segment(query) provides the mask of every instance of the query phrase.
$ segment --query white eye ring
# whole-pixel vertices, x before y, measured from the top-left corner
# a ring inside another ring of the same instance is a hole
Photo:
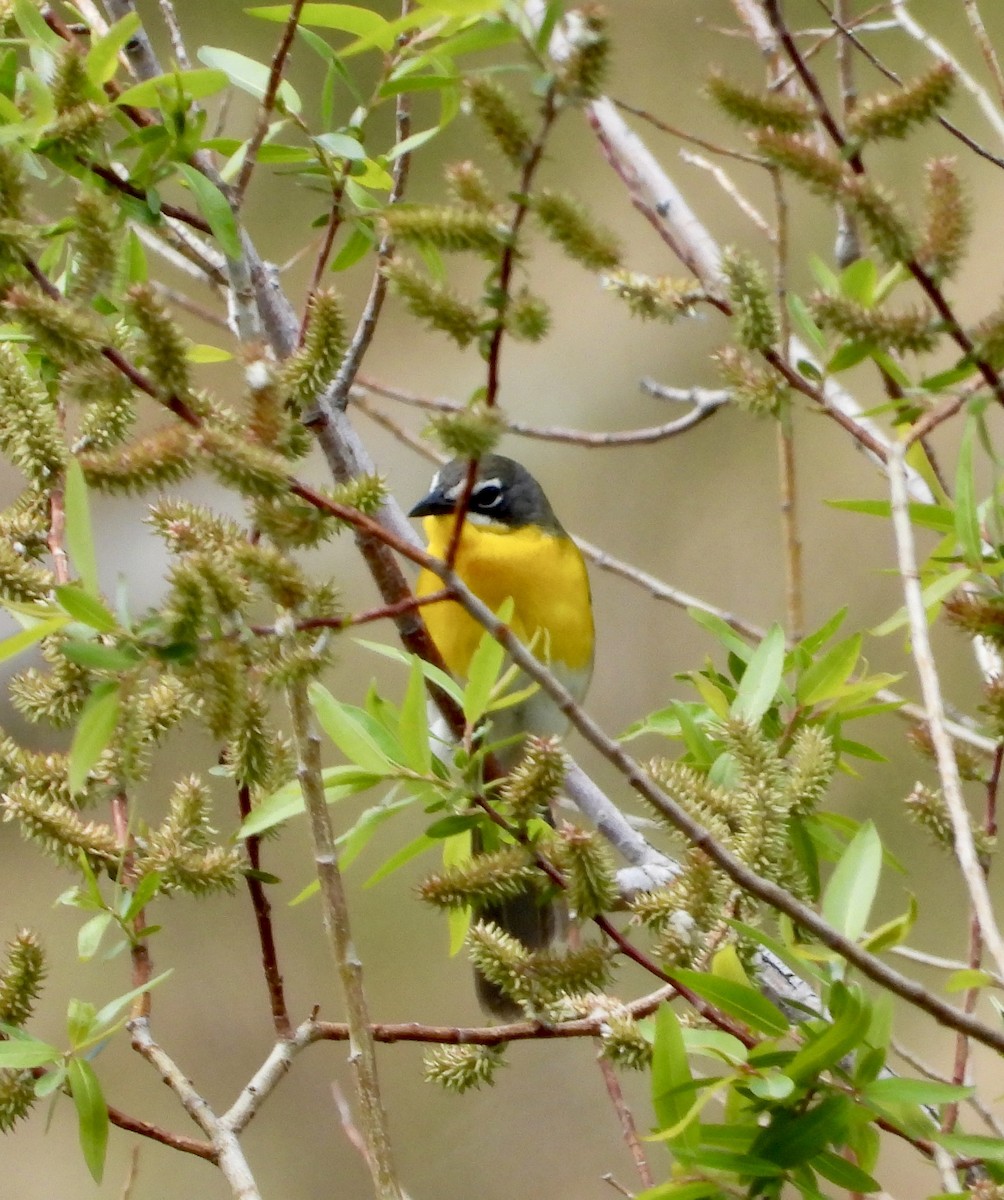
[[[504,493],[500,481],[492,479],[480,482],[474,489],[471,501],[481,509],[489,509],[497,507],[502,501]]]

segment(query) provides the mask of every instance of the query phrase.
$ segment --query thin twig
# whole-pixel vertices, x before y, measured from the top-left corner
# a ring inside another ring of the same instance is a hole
[[[680,150],[680,157],[683,162],[709,172],[717,184],[733,201],[740,210],[771,244],[776,244],[778,235],[752,202],[741,192],[736,184],[725,170],[702,156],[686,150]]]
[[[927,269],[914,257],[903,262],[942,320],[949,335],[965,356],[972,361],[1000,404],[1004,405],[1004,380],[986,357],[979,353],[975,344],[957,317],[939,285]],[[765,10],[798,74],[813,101],[819,120],[836,148],[847,157],[847,162],[855,175],[862,176],[866,173],[859,152],[851,147],[835,119],[814,75],[807,67],[782,17],[778,0],[764,0]],[[904,20],[913,20],[905,16],[904,0],[891,0],[898,16],[902,10]],[[946,53],[944,61],[951,61]]]
[[[930,644],[927,617],[918,571],[905,477],[904,446],[892,445],[889,457],[889,477],[893,524],[896,539],[900,573],[909,619],[912,651],[923,693],[931,739],[934,747],[942,788],[954,835],[954,849],[973,908],[980,922],[982,933],[999,974],[1004,974],[1004,943],[996,921],[983,872],[975,849],[972,831],[962,789],[953,743],[945,727],[945,715],[939,677]]]
[[[997,825],[996,814],[999,788],[1004,757],[1004,741],[998,745],[989,777],[986,784],[983,832],[990,840],[995,837]],[[982,965],[983,941],[981,924],[976,913],[971,911],[970,917],[968,969],[978,971]],[[967,1083],[969,1066],[970,1047],[968,1038],[957,1033],[953,1074],[953,1082],[959,1085]],[[942,1132],[952,1132],[957,1122],[959,1110],[959,1102],[952,1102],[946,1106],[942,1119]],[[981,994],[981,987],[969,987],[962,1001],[965,1011],[974,1012]],[[980,863],[985,879],[989,878],[990,858],[985,854]]]
[[[129,1115],[113,1105],[108,1105],[108,1113],[110,1122],[117,1127],[136,1134],[174,1149],[215,1163],[217,1158],[216,1151],[211,1143],[174,1133],[154,1124]]]
[[[133,1048],[152,1064],[177,1097],[185,1109],[210,1140],[217,1164],[230,1186],[234,1200],[261,1200],[260,1193],[237,1137],[216,1115],[206,1101],[174,1062],[152,1038],[147,1017],[132,1019],[127,1025],[132,1037]]]
[[[908,11],[906,0],[891,0],[892,11],[904,32],[924,46],[934,58],[951,66],[963,88],[973,97],[987,122],[1004,143],[1004,115],[997,108],[987,92],[945,47],[942,43],[915,20]]]
[[[268,992],[274,1028],[280,1038],[287,1039],[292,1035],[292,1029],[285,998],[282,974],[280,970],[271,914],[271,906],[263,882],[259,876],[261,871],[261,838],[252,834],[245,839],[252,873],[246,873],[245,879],[253,909],[260,946],[263,972]],[[252,811],[250,788],[245,784],[238,788],[238,802],[241,819],[245,821]]]
[[[286,689],[298,761],[298,776],[308,814],[321,897],[325,931],[336,966],[350,1029],[350,1058],[361,1108],[367,1156],[376,1196],[381,1200],[405,1200],[393,1162],[389,1132],[379,1086],[374,1041],[371,1032],[361,964],[352,941],[348,904],[338,863],[337,851],[322,780],[319,736],[314,732],[305,681],[295,679]]]
[[[984,60],[996,86],[1000,103],[1004,107],[1004,74],[994,46],[990,39],[976,0],[962,0],[965,12]]]
[[[287,58],[294,39],[305,0],[293,0],[280,40],[272,59],[267,83],[259,106],[255,129],[247,145],[240,173],[232,193],[232,203],[235,210],[240,207],[257,163],[258,154],[267,134],[270,117],[275,106]]]
[[[851,43],[860,54],[886,78],[900,86],[905,86],[899,74],[890,68],[858,37],[853,28],[841,23],[825,0],[817,0],[818,4],[826,13],[843,38]],[[944,116],[938,115],[936,120],[949,134],[960,141],[976,154],[1000,168],[1004,168],[1004,158],[994,154]],[[896,21],[895,28],[900,27]]]
[[[633,1115],[626,1101],[614,1066],[604,1054],[601,1045],[597,1055],[597,1061],[607,1092],[618,1118],[623,1139],[631,1155],[641,1183],[644,1188],[654,1187],[654,1177],[639,1138]]]
[[[500,258],[497,278],[494,325],[486,354],[487,368],[484,402],[489,409],[497,404],[500,385],[501,351],[506,328],[505,324],[517,255],[519,236],[530,209],[530,194],[535,174],[542,160],[545,144],[558,114],[556,86],[552,82],[542,100],[539,129],[533,143],[528,147],[521,172],[514,209],[507,229],[504,247]]]
[[[631,430],[593,432],[558,426],[538,426],[506,418],[503,425],[508,432],[527,438],[575,445],[591,449],[653,444],[681,434],[701,423],[729,400],[731,394],[723,389],[676,389],[672,398],[694,404],[693,411],[675,420],[658,425]],[[369,377],[357,376],[356,388],[421,410],[449,413],[466,412],[466,406],[456,401],[440,398],[426,397],[381,383]]]
[[[158,0],[162,17],[170,38],[173,55],[182,70],[189,70],[191,65],[181,28],[174,5],[173,0]]]

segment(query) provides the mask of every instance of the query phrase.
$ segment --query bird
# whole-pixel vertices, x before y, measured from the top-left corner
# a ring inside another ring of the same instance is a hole
[[[589,578],[583,556],[558,519],[541,485],[523,465],[511,458],[492,453],[479,457],[453,565],[463,583],[495,613],[511,600],[510,628],[545,664],[579,703],[584,699],[592,675],[595,634]],[[526,736],[560,737],[568,730],[568,719],[551,697],[539,688],[518,703],[492,713],[490,738],[497,763],[508,773],[520,762]],[[427,494],[412,507],[408,516],[422,517],[429,555],[446,560],[467,485],[470,460],[458,457],[445,464],[433,477]],[[430,635],[452,676],[463,681],[485,630],[458,602],[446,600],[425,607],[423,613]],[[554,902],[541,902],[536,892],[529,891],[505,902],[483,906],[478,918],[495,923],[531,950],[545,948],[556,936],[561,918]],[[520,1008],[476,971],[476,988],[481,1005],[492,1015],[508,1020],[522,1015]],[[440,578],[428,568],[420,570],[415,593],[420,598],[442,589]]]

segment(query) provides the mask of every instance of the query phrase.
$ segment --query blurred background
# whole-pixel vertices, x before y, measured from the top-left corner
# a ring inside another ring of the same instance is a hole
[[[678,587],[759,625],[785,619],[775,426],[739,412],[724,410],[682,437],[647,447],[595,450],[508,437],[501,447],[539,475],[566,527]],[[403,1178],[413,1197],[498,1200],[518,1195],[583,1200],[613,1195],[607,1173],[633,1191],[638,1186],[590,1044],[548,1043],[516,1045],[494,1089],[457,1098],[422,1083],[420,1046],[381,1047],[382,1078]],[[540,241],[530,281],[552,304],[553,332],[541,346],[507,345],[502,361],[502,405],[517,420],[597,431],[658,424],[680,414],[638,390],[643,376],[677,387],[719,384],[708,356],[728,339],[724,321],[709,314],[672,326],[641,324],[587,274]],[[160,901],[164,929],[152,943],[155,967],[175,972],[154,996],[154,1034],[213,1105],[226,1107],[269,1051],[273,1038],[252,915],[243,892],[229,899]],[[796,403],[799,527],[803,539],[807,628],[848,605],[847,630],[871,627],[899,606],[888,524],[826,507],[829,499],[885,496],[883,480],[832,423]],[[614,50],[609,92],[679,128],[737,147],[743,139],[701,95],[712,65],[753,86],[761,81],[762,60],[742,36],[728,0],[619,0],[609,6]],[[347,874],[374,1019],[464,1024],[479,1021],[465,960],[448,960],[446,922],[413,898],[422,862],[369,889],[363,882],[389,852],[419,831],[390,824]],[[263,1196],[295,1200],[369,1195],[367,1172],[340,1129],[330,1084],[352,1091],[342,1044],[324,1044],[305,1052],[244,1139]],[[674,676],[722,652],[685,613],[652,599],[636,586],[593,569],[599,647],[589,709],[613,733],[688,690]],[[900,815],[899,802],[931,770],[904,747],[905,725],[888,716],[854,732],[893,760],[839,781],[833,804],[858,819],[871,816],[910,876],[894,877],[882,896],[882,917],[902,911],[909,890],[922,901],[915,946],[956,955],[965,944],[966,914],[940,895],[945,862]],[[50,978],[32,1031],[60,1044],[70,995],[102,1003],[130,987],[127,959],[78,963],[75,938],[82,914],[47,902],[70,883],[5,826],[0,827],[4,936],[23,923],[40,930],[50,957]],[[2,1195],[23,1200],[88,1200],[122,1196],[136,1139],[113,1129],[105,1183],[94,1186],[77,1151],[74,1113],[64,1098],[48,1120],[45,1103],[4,1144]],[[264,866],[283,880],[269,891],[293,1021],[318,1006],[325,1019],[342,1016],[316,903],[288,906],[312,876],[305,830],[296,820],[263,850]],[[540,181],[576,191],[626,245],[626,265],[651,274],[687,274],[633,209],[583,121],[571,113],[560,122]],[[363,371],[370,378],[420,394],[464,400],[484,381],[481,361],[412,323],[392,300]],[[97,499],[101,568],[109,592],[123,581],[134,612],[158,601],[165,561],[136,501]],[[973,192],[977,234],[952,298],[965,320],[987,312],[1002,288],[999,215],[1004,175],[964,150],[960,162]],[[284,264],[304,245],[306,228],[324,211],[324,197],[259,167],[246,210],[247,226],[265,257]],[[707,172],[681,161],[679,138],[637,126],[721,244],[743,244],[769,262],[767,243]],[[95,1062],[111,1104],[179,1132],[196,1133],[172,1096],[119,1036]],[[175,0],[189,49],[222,44],[267,62],[280,27],[247,18],[235,0]],[[130,1194],[134,1200],[216,1199],[229,1193],[220,1173],[199,1161],[143,1141]],[[472,156],[504,182],[471,120],[461,117],[415,161],[411,199],[437,199],[443,163]],[[808,250],[831,262],[835,220],[825,205],[790,188],[793,289],[809,292]],[[356,423],[394,494],[406,508],[424,493],[430,465],[360,413]],[[360,703],[371,678],[392,699],[403,693],[402,672],[344,637],[328,685],[342,700]],[[961,149],[936,127],[906,147],[883,148],[877,174],[915,204],[924,158]],[[340,581],[349,611],[378,600],[348,536],[309,556],[311,569]],[[982,81],[981,62],[957,0],[917,0],[909,7]],[[948,698],[970,712],[978,700],[978,676],[963,638],[937,634]],[[216,762],[216,747],[191,732],[171,743],[161,784],[186,769],[204,772]],[[866,641],[872,668],[905,672],[902,691],[918,693],[901,636]],[[873,37],[886,62],[908,76],[928,65],[926,53],[896,32]],[[902,1197],[938,1189],[911,1152],[885,1167]],[[947,1063],[953,1040],[906,1014],[901,1038]],[[309,104],[321,83],[318,59],[297,48],[289,77]],[[729,166],[738,187],[771,219],[770,187],[754,168]],[[951,112],[958,123],[999,152],[974,103],[960,95]],[[5,707],[0,719],[11,735],[44,749],[56,744]],[[362,270],[339,277],[351,322],[363,302],[369,276]],[[865,408],[884,402],[875,373],[863,369],[849,378]],[[613,794],[633,808],[625,789],[577,742],[571,748]],[[310,254],[285,269],[284,284],[296,304],[304,296]],[[157,5],[137,4],[166,63],[171,59]],[[791,24],[824,23],[820,6],[807,1],[784,5]],[[651,1119],[643,1082],[623,1079],[643,1132]],[[253,107],[232,105],[226,133],[242,138],[252,129]],[[1004,12],[992,0],[983,6],[991,37],[1004,53]],[[206,387],[240,387],[234,366],[204,367]],[[238,823],[232,797],[220,787],[218,827],[229,832]],[[417,433],[423,416],[381,401],[379,407]],[[647,991],[645,981],[624,969],[617,988],[625,998]],[[195,340],[220,342],[224,334],[189,321]],[[220,503],[210,484],[196,482],[184,494]],[[327,471],[317,455],[301,474],[323,484]],[[880,87],[876,72],[859,63],[861,90]],[[372,796],[334,814],[346,824]],[[955,459],[950,429],[939,444],[947,463]],[[4,503],[20,486],[14,477],[0,480]],[[664,1150],[650,1146],[656,1173],[665,1168]],[[144,805],[162,802],[156,778]],[[988,1076],[987,1095],[999,1094],[1002,1079]]]

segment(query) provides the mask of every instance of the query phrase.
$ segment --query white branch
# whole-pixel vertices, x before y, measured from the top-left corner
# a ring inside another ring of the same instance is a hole
[[[912,525],[910,519],[904,447],[900,443],[889,447],[888,471],[893,521],[899,565],[911,634],[912,652],[919,678],[943,793],[953,831],[955,853],[985,942],[999,973],[1004,973],[1004,946],[988,893],[985,876],[977,856],[968,812],[965,802],[953,743],[946,727],[946,717],[939,679],[929,637],[927,617],[918,570]]]

